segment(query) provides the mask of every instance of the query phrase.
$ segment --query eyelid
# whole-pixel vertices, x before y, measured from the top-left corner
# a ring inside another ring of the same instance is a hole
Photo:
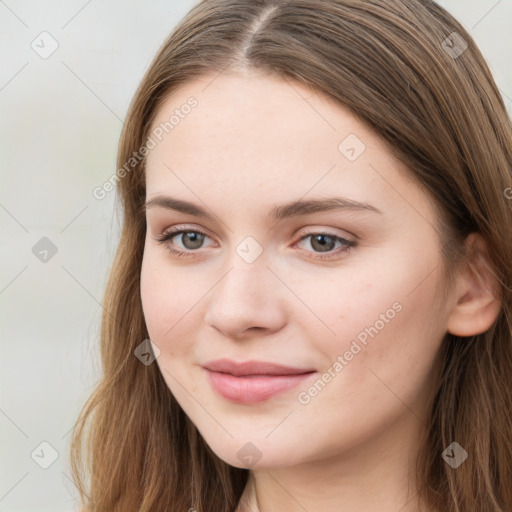
[[[203,234],[210,238],[214,238],[209,234],[208,234],[207,230],[201,227],[195,225],[187,224],[177,224],[165,229],[158,234],[157,237],[161,237],[166,236],[172,234],[177,234],[181,232],[195,232]]]
[[[196,227],[188,225],[176,225],[162,231],[162,232],[155,237],[153,237],[154,240],[161,243],[165,243],[169,242],[172,237],[188,232],[192,232],[201,234],[210,239],[213,240],[213,238],[206,231],[201,228]],[[187,251],[191,253],[194,252],[199,252],[199,250],[195,251]]]
[[[300,229],[294,236],[302,239],[303,236],[318,234],[324,234],[330,236],[335,236],[345,240],[350,241],[357,242],[357,237],[353,234],[345,230],[341,230],[336,228],[329,228],[313,226],[308,226],[310,227]],[[337,231],[342,231],[342,234],[338,234]]]

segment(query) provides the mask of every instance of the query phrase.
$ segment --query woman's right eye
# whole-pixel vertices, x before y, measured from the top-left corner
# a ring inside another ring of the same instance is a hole
[[[180,229],[164,232],[156,238],[157,242],[164,244],[170,252],[179,256],[191,256],[197,249],[201,248],[205,238],[209,238],[206,234],[199,230],[187,230]],[[181,241],[182,246],[181,250],[176,248],[176,244],[171,241],[175,238]]]

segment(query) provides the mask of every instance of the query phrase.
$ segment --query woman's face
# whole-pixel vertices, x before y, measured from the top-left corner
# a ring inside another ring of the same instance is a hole
[[[297,83],[252,72],[246,75],[230,74],[212,75],[185,85],[171,95],[157,112],[147,158],[147,232],[141,278],[141,293],[146,324],[158,358],[156,363],[173,395],[215,453],[231,465],[256,469],[297,465],[384,446],[393,447],[394,440],[412,445],[426,413],[428,395],[435,375],[436,359],[452,305],[436,291],[442,268],[440,241],[434,227],[435,213],[424,192],[408,178],[408,171],[370,129],[339,105]],[[273,376],[254,376],[254,367],[239,367],[239,377],[203,368],[218,359],[274,363],[294,368],[303,375]],[[378,456],[392,456],[394,447]],[[168,234],[183,229],[185,234]]]

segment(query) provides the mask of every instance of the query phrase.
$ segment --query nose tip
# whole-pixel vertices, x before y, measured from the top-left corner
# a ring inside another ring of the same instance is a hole
[[[285,313],[281,297],[276,288],[275,278],[265,265],[248,264],[243,261],[233,266],[212,290],[207,308],[205,319],[206,323],[228,337],[233,338],[239,338],[262,333],[266,331],[273,332],[281,328],[285,322]]]

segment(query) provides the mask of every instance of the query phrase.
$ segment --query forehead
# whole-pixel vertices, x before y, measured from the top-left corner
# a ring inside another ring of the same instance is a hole
[[[221,194],[225,200],[245,200],[247,205],[256,200],[268,199],[270,203],[282,202],[283,198],[294,199],[308,195],[326,195],[334,191],[350,199],[368,202],[376,201],[380,209],[397,202],[397,188],[410,197],[409,201],[423,201],[421,192],[407,177],[409,172],[403,163],[394,157],[384,141],[352,113],[337,102],[297,82],[254,72],[243,74],[227,73],[207,75],[183,85],[168,96],[157,111],[151,129],[156,144],[147,156],[146,181],[148,196],[178,190],[187,196]]]
[[[296,82],[254,72],[242,75],[231,72],[218,75],[208,75],[183,85],[172,93],[158,109],[152,128],[167,128],[168,133],[163,134],[167,148],[180,153],[193,149],[198,158],[208,151],[210,158],[222,157],[222,151],[228,151],[231,156],[238,155],[240,159],[249,158],[283,160],[291,158],[306,158],[309,164],[310,156],[331,159],[339,155],[338,145],[345,136],[352,132],[367,143],[373,145],[381,145],[379,140],[353,115],[333,100]],[[191,97],[198,103],[192,110],[185,106]],[[151,153],[158,156],[159,150]],[[189,112],[184,114],[180,110]]]

